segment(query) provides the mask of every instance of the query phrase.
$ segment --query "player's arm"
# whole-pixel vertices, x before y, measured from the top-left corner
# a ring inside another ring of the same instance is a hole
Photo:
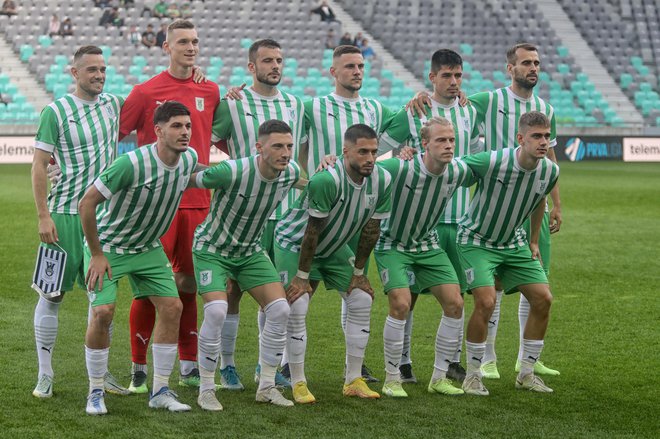
[[[212,144],[222,151],[228,154],[227,140],[231,137],[231,130],[232,122],[228,101],[223,98],[218,105],[214,113],[214,118],[212,124],[212,134],[211,138]]]
[[[143,95],[139,87],[135,86],[131,91],[121,107],[120,120],[119,141],[142,125],[145,112],[144,106],[146,99]]]
[[[306,293],[311,293],[312,289],[309,280],[309,275],[316,250],[320,234],[327,224],[327,217],[322,218],[310,216],[307,225],[302,241],[299,256],[298,270],[288,287],[286,293],[289,303],[293,303],[299,298]]]
[[[363,290],[373,297],[374,293],[369,281],[367,277],[364,273],[364,268],[369,257],[378,240],[380,232],[380,219],[371,218],[363,228],[361,232],[358,244],[356,251],[353,275],[347,293],[348,294],[356,288]]]
[[[559,186],[558,181],[554,186],[550,194],[553,206],[550,212],[549,225],[550,233],[555,233],[559,231],[562,223],[561,203],[560,199]],[[556,144],[556,120],[555,122],[554,111],[551,117],[551,144],[547,156],[553,163],[557,164],[557,160],[554,148]]]
[[[85,284],[88,290],[93,291],[98,287],[100,291],[103,286],[103,279],[106,271],[109,279],[112,279],[111,267],[106,257],[103,253],[101,244],[98,236],[98,232],[96,220],[96,207],[107,199],[93,184],[87,191],[79,203],[79,212],[84,235],[91,254],[89,266],[85,279]]]
[[[232,182],[232,173],[231,168],[226,161],[212,167],[204,166],[206,165],[197,164],[198,167],[195,170],[188,183],[188,188],[213,189],[224,189],[229,187]],[[203,167],[203,169],[198,169],[198,168]]]
[[[410,128],[409,124],[408,113],[405,109],[402,109],[393,115],[390,122],[385,130],[379,137],[379,147],[378,154],[379,156],[389,151],[396,149],[410,138]]]
[[[195,188],[203,188],[199,186],[198,187],[197,178],[198,175],[202,175],[204,170],[209,169],[209,166],[199,163],[197,163],[195,168],[188,182],[186,189]]]
[[[51,157],[51,153],[35,147],[34,153],[31,174],[33,195],[38,216],[38,231],[41,242],[49,244],[58,241],[58,237],[56,227],[52,219],[47,205],[48,185],[47,186],[48,175],[47,168]]]
[[[546,198],[545,195],[538,204],[534,210],[531,215],[530,233],[530,237],[529,246],[532,253],[532,259],[541,259],[539,248],[539,241],[540,231],[545,211]]]

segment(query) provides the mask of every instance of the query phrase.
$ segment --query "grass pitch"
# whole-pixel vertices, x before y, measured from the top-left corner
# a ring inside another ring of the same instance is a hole
[[[660,431],[658,386],[660,323],[660,164],[586,163],[562,163],[561,186],[564,222],[561,232],[553,237],[551,284],[555,297],[543,361],[562,372],[560,377],[545,380],[556,392],[547,396],[514,390],[514,367],[518,341],[517,297],[504,298],[497,349],[502,380],[486,381],[491,397],[443,397],[425,392],[432,370],[434,338],[441,310],[431,297],[421,297],[415,312],[412,357],[419,384],[405,386],[411,397],[405,400],[363,401],[341,397],[344,342],[339,322],[340,299],[335,293],[321,290],[314,296],[308,317],[309,337],[307,371],[309,386],[318,399],[318,404],[285,409],[255,404],[252,376],[257,357],[256,306],[251,297],[244,298],[236,358],[247,391],[218,393],[226,411],[216,414],[203,412],[195,406],[196,392],[178,387],[174,373],[171,383],[184,402],[194,405],[192,414],[172,414],[148,410],[146,396],[117,397],[109,394],[106,401],[110,414],[99,418],[84,415],[87,382],[83,346],[88,301],[81,289],[69,294],[61,308],[59,336],[54,355],[55,397],[44,402],[31,396],[37,371],[32,322],[37,295],[29,289],[38,239],[28,166],[0,166],[0,261],[2,283],[0,337],[0,437],[106,437],[121,438],[152,437],[372,437],[403,438],[487,436],[512,437],[657,437]],[[131,295],[125,283],[120,291],[110,363],[110,370],[128,385],[130,364],[127,317]],[[366,362],[383,379],[382,331],[387,302],[382,294],[377,294],[372,315],[372,330]],[[466,301],[466,314],[472,310],[470,297]],[[378,290],[382,290],[372,270],[372,279]]]

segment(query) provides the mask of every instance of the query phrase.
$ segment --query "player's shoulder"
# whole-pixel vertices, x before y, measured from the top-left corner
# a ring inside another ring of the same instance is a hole
[[[189,156],[196,162],[198,161],[198,154],[196,150],[192,147],[188,147],[184,154],[188,155]]]
[[[375,176],[378,181],[382,181],[384,182],[384,186],[389,186],[392,180],[392,176],[391,174],[385,167],[381,166],[375,166],[374,171],[371,176],[373,180]]]

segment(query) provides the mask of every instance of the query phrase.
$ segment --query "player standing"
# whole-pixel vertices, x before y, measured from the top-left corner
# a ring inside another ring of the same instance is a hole
[[[380,221],[389,216],[391,202],[390,175],[375,164],[377,148],[377,133],[365,124],[357,124],[348,128],[344,135],[343,155],[334,166],[312,176],[305,190],[276,228],[275,260],[291,306],[287,338],[287,348],[294,400],[299,403],[313,403],[315,398],[308,389],[304,371],[304,361],[307,342],[306,319],[310,299],[322,279],[328,289],[336,289],[346,302],[347,312],[345,332],[346,348],[346,368],[343,395],[365,398],[378,398],[379,394],[369,389],[362,376],[363,359],[369,336],[371,306],[373,298],[373,291],[364,272],[366,262],[378,238]],[[347,243],[354,235],[358,235],[357,252],[353,252]]]
[[[546,275],[539,260],[539,235],[545,208],[545,198],[557,183],[559,167],[546,157],[551,141],[551,122],[542,112],[530,111],[520,117],[517,139],[520,146],[472,155],[463,159],[478,178],[478,186],[468,212],[460,222],[457,237],[460,258],[475,304],[468,326],[466,339],[467,355],[467,374],[462,388],[468,394],[485,396],[489,393],[482,382],[481,366],[485,355],[488,325],[496,300],[494,272],[496,272],[506,292],[518,289],[530,302],[530,312],[523,333],[523,355],[520,372],[516,380],[516,387],[539,392],[552,392],[534,372],[534,367],[542,351],[552,298]],[[522,223],[531,216],[531,232],[528,237],[521,229]]]
[[[430,98],[430,105],[425,107],[425,115],[421,116],[402,109],[393,118],[386,131],[381,137],[381,141],[389,150],[405,144],[418,150],[424,149],[420,131],[423,125],[432,117],[442,117],[450,121],[454,129],[455,145],[454,156],[459,158],[469,154],[471,135],[476,122],[476,111],[471,105],[463,106],[459,103],[463,72],[461,55],[451,50],[441,49],[432,54],[431,69],[428,76],[433,88],[433,94]],[[439,220],[436,228],[440,246],[447,254],[458,277],[462,292],[465,292],[465,282],[456,247],[456,235],[457,223],[467,210],[470,194],[468,187],[456,187],[455,191]],[[413,293],[409,312],[406,321],[402,355],[399,365],[402,382],[416,382],[416,378],[412,370],[411,351],[411,338],[413,323],[414,308],[418,295]],[[448,377],[462,382],[465,376],[465,370],[460,363],[461,346],[463,337],[462,322],[459,346],[447,372]]]
[[[150,408],[165,408],[171,411],[189,411],[191,406],[181,403],[167,385],[176,357],[179,320],[182,308],[170,264],[159,240],[169,227],[193,172],[197,169],[197,153],[189,145],[191,129],[190,111],[181,103],[168,101],[157,108],[153,120],[157,142],[122,155],[96,179],[80,202],[80,216],[86,240],[85,252],[86,280],[88,294],[93,310],[85,341],[85,355],[89,379],[89,391],[86,412],[91,415],[107,414],[102,387],[103,376],[107,373],[109,349],[108,329],[113,319],[118,282],[123,276],[129,276],[134,296],[152,302],[157,310],[158,316],[152,349],[154,365],[153,386],[149,402]]]
[[[256,401],[291,407],[292,403],[275,388],[275,376],[286,342],[286,332],[289,308],[280,278],[263,245],[262,234],[267,233],[266,224],[278,205],[287,197],[290,190],[300,179],[300,168],[292,159],[294,144],[291,127],[281,120],[268,120],[259,127],[256,149],[258,154],[239,159],[226,161],[197,175],[196,186],[215,190],[209,215],[195,232],[193,255],[200,296],[204,299],[204,319],[199,332],[199,359],[201,380],[198,403],[205,410],[218,411],[223,409],[215,394],[214,375],[221,349],[221,333],[228,306],[227,281],[231,278],[237,281],[240,290],[247,290],[259,304],[266,318],[260,337],[260,358],[261,372]]]
[[[242,89],[240,99],[223,99],[215,113],[212,138],[213,142],[226,140],[228,153],[231,159],[239,159],[252,156],[257,153],[255,147],[259,128],[265,121],[274,119],[283,121],[292,129],[293,145],[292,159],[296,160],[300,143],[304,140],[304,107],[301,99],[278,89],[282,76],[284,60],[280,44],[272,39],[263,39],[253,42],[248,51],[248,68],[253,78],[253,84],[247,88]],[[228,310],[222,329],[222,345],[220,371],[222,388],[230,390],[242,390],[243,386],[235,367],[234,354],[239,322],[239,304],[243,293],[231,281],[228,295]],[[262,246],[273,260],[273,240],[275,225],[295,199],[296,191],[291,191],[282,201],[265,224],[265,230],[262,236]],[[258,318],[260,334],[265,323],[265,314],[260,309]],[[278,373],[277,385],[289,385],[288,381]]]
[[[32,168],[32,188],[39,219],[39,235],[43,248],[66,251],[67,255],[60,295],[52,298],[40,297],[34,312],[34,327],[39,366],[38,383],[32,394],[40,398],[51,398],[53,381],[52,356],[58,329],[58,312],[65,292],[72,290],[77,276],[82,280],[83,270],[83,236],[77,204],[94,180],[115,159],[119,128],[119,115],[123,99],[103,92],[106,66],[101,49],[95,46],[82,46],[74,54],[71,70],[76,86],[75,91],[50,104],[42,111],[35,141],[35,150]],[[52,155],[62,172],[58,183],[53,185],[50,193],[47,197],[47,166]],[[125,394],[125,391],[108,372],[104,388],[108,392]],[[44,279],[43,273],[39,272],[40,279]]]
[[[170,65],[166,70],[142,84],[135,86],[127,98],[121,112],[120,139],[137,129],[138,146],[155,142],[155,136],[152,123],[154,111],[161,103],[171,100],[180,102],[191,110],[192,130],[190,145],[198,153],[199,163],[209,165],[211,130],[214,112],[219,102],[219,90],[217,85],[210,81],[199,83],[193,82],[193,69],[199,50],[199,39],[194,24],[186,20],[177,20],[168,25],[167,38],[163,46],[170,58]],[[197,346],[197,323],[196,288],[192,258],[192,241],[195,227],[201,223],[207,215],[210,202],[209,190],[193,189],[186,192],[170,228],[162,238],[163,247],[171,263],[183,307],[179,335],[180,385],[199,386],[199,372],[196,366]],[[132,361],[132,377],[129,389],[136,393],[146,393],[146,362],[148,345],[155,323],[155,308],[149,300],[138,299],[133,301],[130,313],[130,322]]]

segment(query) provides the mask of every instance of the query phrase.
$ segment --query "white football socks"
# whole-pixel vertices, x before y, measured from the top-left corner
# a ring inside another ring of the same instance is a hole
[[[480,368],[483,361],[484,356],[486,348],[486,343],[472,343],[466,340],[467,362],[467,375],[481,375],[481,371]]]
[[[449,365],[454,358],[459,345],[459,338],[462,327],[462,319],[455,319],[443,315],[437,331],[435,343],[435,355],[434,368],[432,380],[445,378]]]
[[[229,366],[235,366],[234,358],[235,348],[239,324],[240,318],[240,314],[226,314],[226,318],[225,318],[221,328],[221,361],[220,368],[223,369]]]
[[[53,377],[54,373],[52,367],[52,355],[57,336],[58,326],[58,313],[61,302],[52,302],[47,300],[40,296],[34,312],[34,329],[39,369],[39,376],[46,375]]]
[[[357,378],[362,376],[361,371],[364,356],[370,333],[370,318],[372,299],[370,295],[364,291],[359,289],[354,289],[346,298],[346,327],[345,331],[346,349],[346,372],[345,383],[348,384]]]
[[[401,357],[399,363],[400,365],[412,363],[411,354],[411,341],[413,325],[413,317],[414,311],[410,311],[407,317],[404,330],[403,347]]]
[[[488,320],[488,332],[486,342],[486,349],[483,361],[485,363],[497,360],[495,349],[495,343],[499,324],[501,303],[503,295],[503,291],[499,290],[496,293],[496,300],[495,307],[491,316]]]
[[[214,376],[221,348],[221,333],[227,313],[228,304],[226,300],[214,300],[204,304],[204,318],[198,334],[198,361],[200,368],[200,393],[206,390],[215,388]]]
[[[543,348],[544,342],[543,340],[534,340],[522,339],[523,349],[523,357],[521,361],[521,366],[520,373],[520,377],[533,373],[535,363],[537,362],[541,354]]]
[[[85,357],[89,380],[89,393],[97,389],[104,390],[104,378],[108,371],[108,366],[109,348],[101,349],[92,349],[85,346]]]
[[[169,379],[173,369],[177,354],[177,344],[169,344],[153,343],[152,346],[153,366],[154,370],[152,391],[155,396],[163,387],[168,387]]]
[[[308,294],[304,294],[290,305],[290,311],[287,330],[286,352],[288,356],[288,361],[292,384],[302,381],[306,381],[304,370],[304,363],[307,343],[306,316],[308,311],[310,298]]]
[[[404,341],[404,329],[406,324],[406,320],[400,320],[388,315],[385,321],[383,333],[384,353],[386,378],[386,382],[395,381],[400,381],[399,363],[402,356]]]
[[[279,364],[286,343],[287,327],[289,317],[290,309],[286,299],[280,298],[271,302],[264,307],[264,312],[266,315],[266,320],[263,331],[260,338],[260,348],[259,363],[261,366],[261,374],[259,382],[259,389],[266,389],[275,386],[275,375],[276,369]]]
[[[519,328],[520,333],[518,359],[520,362],[523,358],[523,348],[524,332],[527,322],[530,310],[530,305],[528,301],[525,296],[521,292],[520,297],[519,306],[518,310]]]

